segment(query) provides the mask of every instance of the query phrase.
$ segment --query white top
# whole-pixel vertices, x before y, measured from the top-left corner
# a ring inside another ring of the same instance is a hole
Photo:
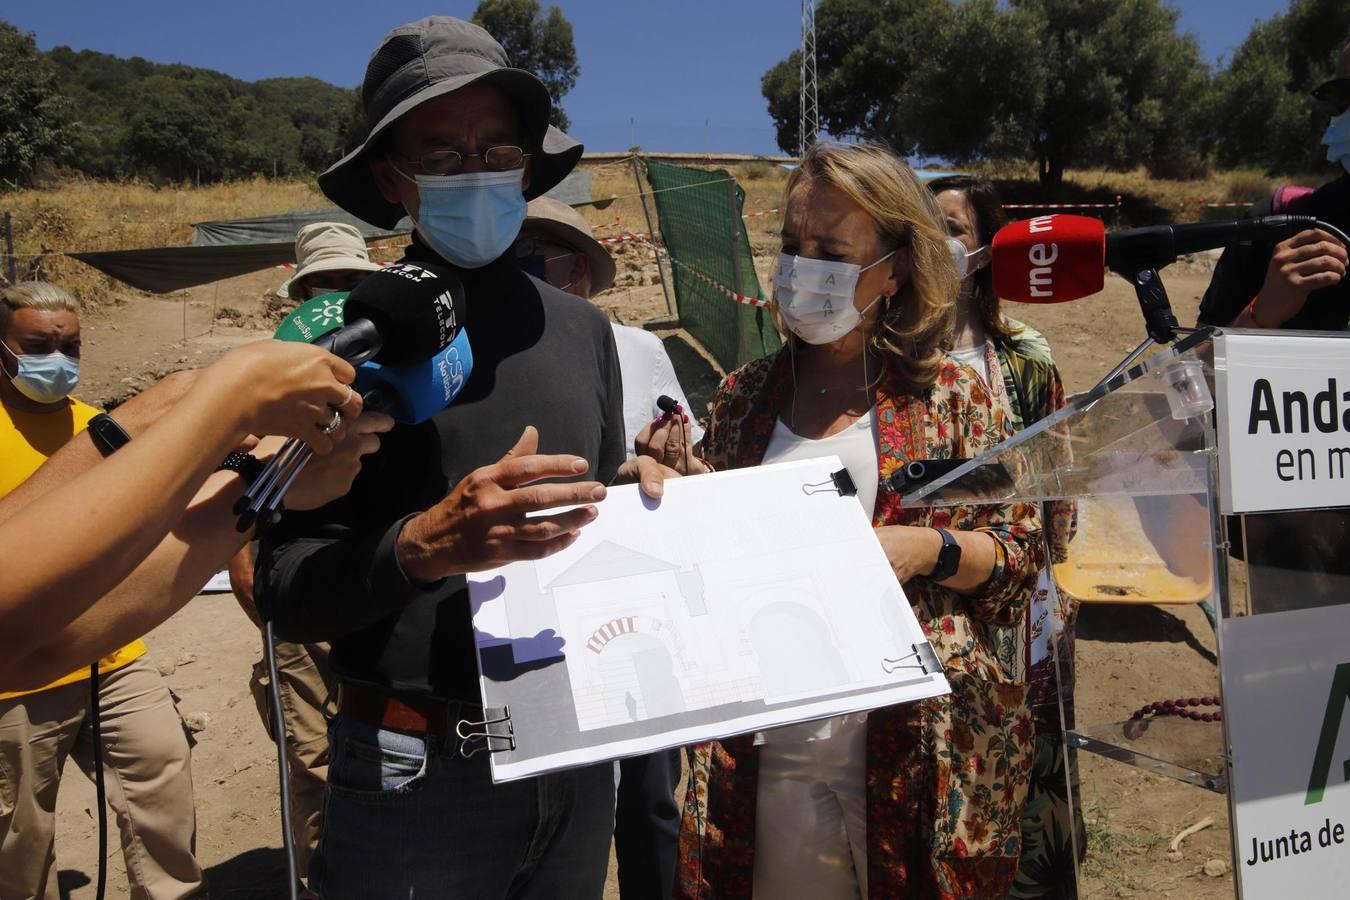
[[[679,383],[671,361],[658,336],[639,328],[611,323],[619,356],[623,394],[623,408],[626,454],[630,459],[635,455],[633,445],[637,435],[648,423],[664,414],[657,405],[657,399],[663,394],[671,397],[681,404],[690,416],[692,444],[698,444],[704,433]]]
[[[971,368],[982,377],[986,385],[990,384],[990,374],[988,362],[987,346],[983,343],[975,347],[950,351],[949,355]]]
[[[835,434],[817,439],[803,438],[793,432],[781,418],[777,421],[762,462],[768,464],[808,459],[836,454],[844,464],[858,490],[858,498],[870,520],[874,510],[879,481],[879,462],[875,418],[875,409],[870,411]]]
[[[762,462],[768,464],[808,459],[836,454],[844,464],[858,490],[857,496],[870,521],[873,514],[879,486],[879,462],[874,408],[837,433],[818,439],[804,438],[796,434],[780,418],[776,423]],[[862,712],[792,725],[756,733],[755,744],[790,744],[830,739],[848,725],[856,726],[865,721],[868,713]]]

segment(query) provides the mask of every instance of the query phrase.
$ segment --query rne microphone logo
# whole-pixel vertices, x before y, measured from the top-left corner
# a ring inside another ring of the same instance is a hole
[[[991,264],[994,290],[1001,299],[1031,303],[1060,303],[1091,295],[1102,290],[1105,272],[1105,229],[1100,220],[1087,217],[1055,214],[1041,216],[1013,223],[999,230],[992,241]]]
[[[1059,255],[1059,247],[1057,243],[1033,243],[1028,249],[1029,275],[1030,297],[1050,298],[1054,296],[1053,266]],[[1029,232],[1033,235],[1054,232],[1054,216],[1033,217],[1029,223]]]

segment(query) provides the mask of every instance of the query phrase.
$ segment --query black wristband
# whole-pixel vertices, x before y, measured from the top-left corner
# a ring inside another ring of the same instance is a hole
[[[927,578],[935,582],[941,582],[955,575],[959,568],[962,555],[962,550],[961,546],[947,529],[935,528],[939,533],[943,543],[938,555],[937,562],[933,571]]]
[[[105,458],[127,444],[131,439],[127,433],[118,423],[105,413],[99,413],[90,419],[87,425],[87,432],[96,447]]]
[[[251,486],[263,471],[264,465],[260,460],[248,453],[233,450],[218,466],[216,471],[228,470],[238,473],[244,480],[246,484]]]

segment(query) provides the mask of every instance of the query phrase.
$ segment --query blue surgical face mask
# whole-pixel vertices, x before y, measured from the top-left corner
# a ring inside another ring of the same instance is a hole
[[[65,399],[75,388],[79,380],[79,360],[59,352],[44,354],[17,354],[0,340],[0,344],[17,362],[17,374],[10,377],[10,381],[21,394],[38,404],[53,404]]]
[[[446,260],[463,268],[479,268],[497,259],[509,248],[516,238],[527,214],[527,203],[523,196],[523,168],[499,172],[490,171],[449,175],[418,175],[413,179],[394,166],[394,170],[418,186],[419,208],[415,223],[418,232],[426,243]]]
[[[1338,115],[1332,118],[1327,129],[1322,138],[1322,143],[1328,147],[1327,157],[1328,161],[1340,164],[1350,174],[1350,109]]]

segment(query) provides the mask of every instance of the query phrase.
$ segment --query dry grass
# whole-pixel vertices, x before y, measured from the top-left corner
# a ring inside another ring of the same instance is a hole
[[[0,210],[12,211],[20,278],[35,266],[37,275],[62,283],[87,304],[103,303],[118,284],[91,268],[60,255],[64,251],[121,249],[189,243],[194,221],[252,216],[327,205],[311,180],[271,180],[261,178],[202,187],[156,187],[140,182],[110,183],[74,179],[50,188],[19,191],[0,196]],[[1257,201],[1283,183],[1316,184],[1315,176],[1270,177],[1253,169],[1214,173],[1202,179],[1180,181],[1152,178],[1142,168],[1131,171],[1071,170],[1058,190],[1050,191],[1038,185],[1032,165],[990,163],[978,171],[999,181],[1008,202],[1112,202],[1118,193],[1125,198],[1119,219],[1107,213],[1108,224],[1123,226],[1234,215],[1241,210],[1205,210],[1200,202]],[[608,206],[582,208],[599,239],[649,231],[631,164],[623,162],[594,166],[593,194],[596,198],[616,197]],[[749,162],[731,168],[746,193],[745,212],[750,213],[780,207],[787,170],[765,162]],[[755,254],[772,256],[782,216],[771,214],[746,220]],[[642,245],[624,245],[619,253],[626,266],[650,263],[650,250]],[[654,221],[656,212],[649,197],[648,206]]]
[[[19,279],[31,274],[61,283],[87,305],[104,302],[118,283],[78,261],[59,255],[64,252],[123,249],[191,243],[193,222],[215,219],[243,217],[325,206],[326,202],[311,182],[302,180],[270,180],[260,178],[201,187],[155,187],[143,182],[112,183],[73,179],[54,188],[19,191],[0,197],[0,209],[12,212]]]
[[[1299,173],[1272,176],[1258,170],[1244,169],[1212,172],[1203,178],[1176,180],[1153,177],[1142,167],[1127,171],[1096,169],[1069,170],[1059,189],[1048,189],[1039,184],[1034,166],[1021,163],[989,163],[972,169],[1000,183],[1006,202],[1113,202],[1118,194],[1122,199],[1119,223],[1109,210],[1106,217],[1109,224],[1125,226],[1191,221],[1240,215],[1243,208],[1213,209],[1205,207],[1204,203],[1251,203],[1268,197],[1279,185],[1289,184],[1315,186],[1325,179],[1317,174]]]

